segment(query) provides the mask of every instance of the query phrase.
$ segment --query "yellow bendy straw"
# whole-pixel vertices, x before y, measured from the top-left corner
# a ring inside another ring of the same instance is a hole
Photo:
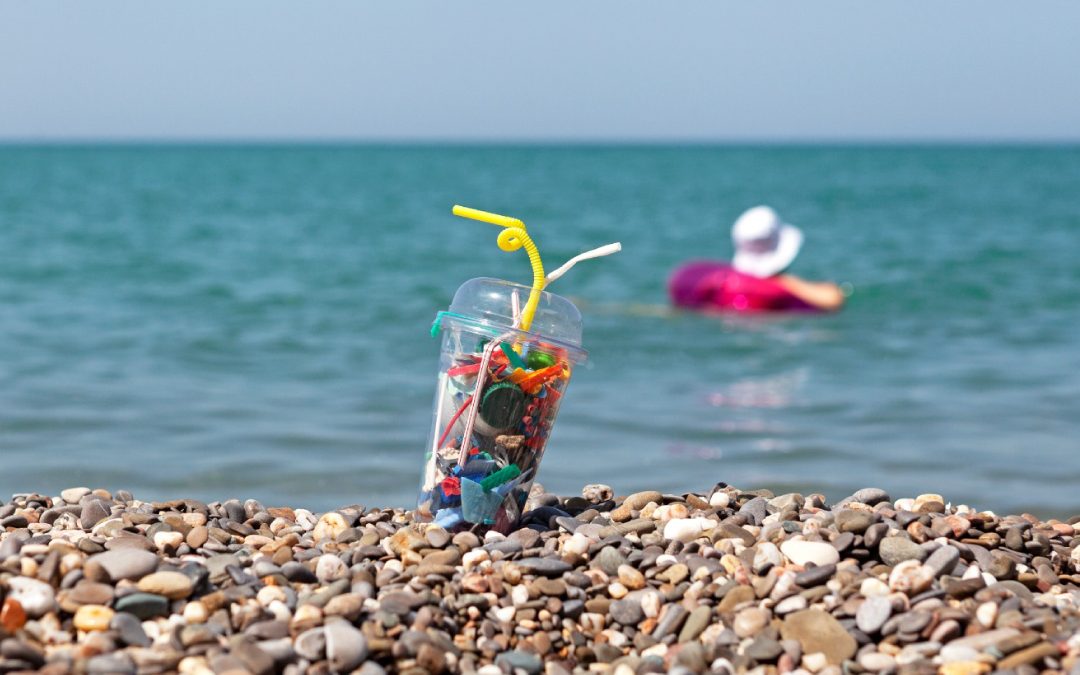
[[[502,251],[513,252],[524,247],[530,262],[533,274],[533,282],[529,297],[521,314],[520,328],[525,331],[529,330],[545,284],[545,274],[539,252],[535,244],[528,234],[524,222],[518,219],[458,205],[454,205],[452,211],[453,215],[488,223],[505,228],[498,236],[497,243]]]

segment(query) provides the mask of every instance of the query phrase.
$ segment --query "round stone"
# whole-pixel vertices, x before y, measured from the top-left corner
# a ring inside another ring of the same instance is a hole
[[[736,635],[741,638],[745,638],[753,636],[761,632],[770,620],[770,613],[766,610],[758,608],[749,608],[741,611],[736,615],[733,625],[733,629]]]
[[[325,634],[326,653],[332,670],[336,672],[351,672],[361,664],[368,656],[368,648],[366,636],[345,620],[336,620],[327,623],[324,630]]]
[[[706,532],[716,527],[716,522],[706,518],[697,518],[674,519],[667,522],[664,528],[663,534],[664,538],[674,541],[689,542],[701,536]]]
[[[157,567],[159,560],[157,555],[148,551],[137,548],[117,548],[90,557],[85,564],[84,569],[87,577],[94,581],[109,582],[114,583],[123,579],[138,579],[152,572]]]
[[[619,580],[628,590],[638,590],[645,587],[646,582],[644,574],[635,568],[629,565],[624,564],[619,566],[617,571]]]
[[[79,630],[88,632],[91,631],[103,631],[108,630],[115,613],[111,608],[100,605],[83,605],[76,612],[73,621],[74,626]]]
[[[894,671],[897,666],[896,660],[893,656],[875,651],[861,654],[858,658],[858,665],[869,672]]]
[[[812,654],[821,653],[827,663],[838,666],[855,654],[857,645],[855,640],[831,614],[817,609],[808,609],[786,616],[781,628],[781,634],[784,640],[797,640],[804,655],[804,660]]]
[[[862,510],[846,509],[842,509],[834,514],[835,524],[837,528],[840,532],[847,532],[859,534],[865,531],[874,521],[873,514]]]
[[[144,576],[138,583],[138,588],[141,592],[163,596],[173,600],[186,598],[193,592],[194,584],[190,577],[179,572],[163,571]]]
[[[836,564],[840,559],[838,551],[831,545],[827,543],[802,540],[787,540],[779,547],[782,553],[795,564],[803,566],[812,563],[820,567],[825,565]]]
[[[338,555],[326,554],[319,557],[316,567],[316,576],[320,582],[326,584],[344,578],[348,575],[348,568]]]
[[[624,626],[636,626],[644,617],[644,613],[641,604],[638,600],[631,598],[625,598],[611,603],[609,607],[609,613],[614,621]]]
[[[869,635],[878,632],[891,615],[892,611],[892,604],[886,596],[876,595],[866,599],[859,607],[856,614],[856,626],[863,632]]]
[[[90,489],[86,487],[75,487],[62,490],[60,495],[64,502],[71,505],[78,505],[83,497],[90,494]]]
[[[895,566],[904,561],[909,560],[923,561],[927,556],[927,551],[914,542],[902,536],[883,538],[879,544],[879,556],[886,565]]]
[[[38,580],[22,576],[15,576],[8,580],[9,597],[18,602],[29,618],[37,618],[48,612],[53,611],[56,607],[55,593],[51,585]]]
[[[613,546],[606,546],[599,551],[594,558],[592,562],[610,577],[618,574],[619,568],[627,562],[625,557]]]

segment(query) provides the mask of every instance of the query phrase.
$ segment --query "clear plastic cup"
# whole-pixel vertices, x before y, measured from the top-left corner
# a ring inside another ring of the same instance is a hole
[[[442,332],[438,382],[433,407],[433,424],[426,450],[416,517],[451,530],[499,531],[508,534],[516,525],[541,462],[549,436],[574,367],[585,361],[586,353],[581,347],[581,314],[567,298],[542,292],[529,332],[515,328],[515,318],[529,298],[530,287],[492,278],[475,278],[464,283],[456,293],[448,311],[438,313],[432,333]]]

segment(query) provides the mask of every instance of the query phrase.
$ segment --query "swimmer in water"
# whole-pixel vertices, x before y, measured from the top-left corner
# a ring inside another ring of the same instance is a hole
[[[844,305],[845,295],[839,286],[830,282],[813,282],[785,273],[797,256],[803,241],[802,231],[792,225],[783,223],[774,210],[766,206],[758,206],[748,210],[737,219],[731,231],[735,252],[730,264],[717,261],[696,261],[687,263],[676,270],[669,281],[669,295],[677,307],[709,311],[757,312],[836,311]]]

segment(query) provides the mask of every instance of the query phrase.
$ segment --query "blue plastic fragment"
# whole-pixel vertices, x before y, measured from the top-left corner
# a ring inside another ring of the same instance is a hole
[[[475,474],[485,476],[495,471],[498,467],[497,463],[493,460],[489,459],[472,459],[466,463],[464,470],[470,475]]]
[[[432,523],[443,528],[448,529],[462,522],[463,516],[461,508],[448,508],[438,511]]]
[[[503,496],[497,492],[485,492],[478,482],[463,477],[461,481],[462,501],[462,512],[465,520],[471,523],[491,525],[495,523],[495,516],[503,500]]]

